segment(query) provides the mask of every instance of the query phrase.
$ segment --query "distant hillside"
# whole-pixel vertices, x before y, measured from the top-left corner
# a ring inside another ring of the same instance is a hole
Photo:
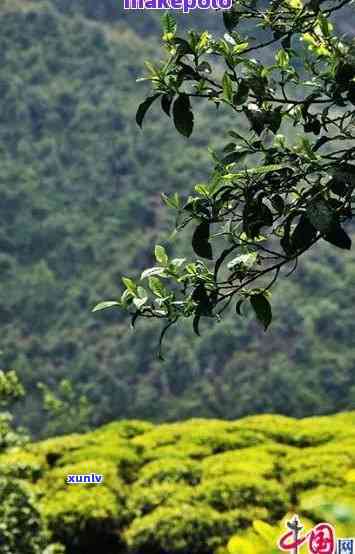
[[[298,513],[308,528],[321,520],[335,525],[338,537],[352,536],[355,522],[355,412],[335,416],[305,419],[300,421],[276,415],[250,417],[237,421],[195,419],[179,423],[156,425],[141,421],[114,422],[91,433],[52,439],[15,449],[0,457],[0,471],[27,482],[33,493],[37,495],[37,505],[51,532],[53,539],[67,545],[67,554],[116,554],[120,553],[161,554],[212,554],[233,536],[237,554],[271,554],[275,551],[276,539],[285,529],[280,520],[289,513]],[[103,484],[66,484],[67,475],[87,474],[96,473],[104,476]],[[227,554],[223,548],[219,553]]]
[[[165,363],[158,362],[155,356],[159,328],[139,323],[136,334],[130,331],[128,321],[121,313],[91,314],[92,307],[100,300],[118,296],[121,276],[150,265],[155,241],[166,243],[174,224],[168,211],[161,212],[160,193],[177,190],[188,195],[195,183],[205,180],[212,166],[206,147],[221,145],[231,127],[242,125],[225,114],[217,117],[214,107],[201,112],[192,141],[183,139],[172,129],[172,122],[154,110],[148,115],[143,133],[135,125],[134,114],[147,89],[135,79],[144,72],[144,59],[162,56],[158,46],[158,14],[121,14],[117,0],[36,2],[27,0],[5,1],[0,8],[1,35],[0,116],[0,286],[1,367],[16,369],[27,389],[26,405],[19,408],[18,419],[35,433],[47,434],[50,430],[37,383],[42,381],[57,393],[61,379],[72,379],[75,399],[86,396],[92,408],[87,424],[97,425],[115,418],[125,417],[167,420],[197,416],[233,418],[250,413],[275,411],[300,417],[312,413],[325,413],[354,408],[355,393],[353,372],[355,362],[353,293],[354,253],[337,255],[327,246],[316,249],[295,275],[280,286],[275,297],[275,323],[266,336],[248,316],[242,320],[230,312],[222,323],[206,327],[198,340],[187,325],[170,334]],[[64,417],[55,429],[58,434],[77,430],[78,419]],[[179,238],[168,244],[168,249],[192,254]],[[197,25],[207,14],[195,14],[186,21]]]

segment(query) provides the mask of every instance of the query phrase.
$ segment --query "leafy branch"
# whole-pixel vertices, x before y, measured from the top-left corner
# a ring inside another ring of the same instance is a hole
[[[221,153],[214,153],[215,168],[208,182],[197,184],[188,199],[176,193],[172,197],[163,196],[164,204],[176,211],[178,231],[193,224],[192,243],[195,259],[170,258],[162,245],[155,248],[156,265],[142,272],[140,283],[124,277],[125,289],[120,299],[98,304],[95,311],[116,306],[131,312],[133,325],[139,317],[165,320],[161,341],[169,328],[181,318],[192,318],[194,331],[198,334],[201,317],[219,318],[234,300],[237,314],[242,315],[241,306],[247,301],[266,330],[272,319],[270,292],[286,268],[296,269],[298,259],[319,241],[324,240],[340,249],[349,250],[352,242],[343,225],[353,217],[355,174],[355,43],[336,35],[331,18],[334,13],[350,5],[349,1],[328,2],[324,0],[275,0],[267,4],[256,1],[242,0],[235,3],[231,11],[223,13],[224,34],[222,38],[203,32],[190,31],[186,36],[178,36],[176,23],[170,15],[163,18],[163,42],[167,59],[159,65],[147,62],[148,75],[144,79],[151,81],[152,93],[138,108],[136,121],[141,127],[149,109],[159,100],[163,112],[172,119],[177,131],[188,138],[194,129],[193,102],[204,101],[226,105],[236,117],[235,129],[229,132],[230,139]],[[274,45],[273,61],[268,65],[252,58],[251,53]],[[270,36],[258,42],[246,35],[246,24],[261,29]],[[294,137],[294,128],[303,129],[303,135]],[[245,136],[238,130],[245,127],[249,130]]]

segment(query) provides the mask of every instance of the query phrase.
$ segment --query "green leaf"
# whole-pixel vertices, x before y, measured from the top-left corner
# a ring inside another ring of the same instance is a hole
[[[283,199],[280,195],[276,194],[277,195],[272,196],[270,200],[272,205],[275,210],[281,214],[283,213],[285,208],[285,204]]]
[[[99,311],[115,306],[120,306],[120,302],[116,301],[105,301],[99,303],[93,308],[92,312],[96,312]]]
[[[192,238],[192,246],[194,250],[197,255],[207,259],[213,259],[212,249],[211,245],[209,241],[210,233],[210,225],[206,222],[202,222],[196,228]]]
[[[314,133],[315,135],[319,135],[321,131],[322,127],[321,122],[315,117],[311,119],[304,125],[304,131],[307,133]],[[314,147],[313,150],[314,152]]]
[[[132,303],[132,300],[135,295],[135,293],[133,293],[127,289],[122,293],[121,298],[121,303],[123,307],[127,307],[128,305]]]
[[[166,266],[167,265],[169,260],[164,247],[160,245],[156,245],[155,248],[155,257],[157,262],[164,266]]]
[[[186,261],[186,258],[175,258],[171,260],[171,264],[175,267],[173,268],[178,268],[182,266]]]
[[[284,69],[288,68],[289,64],[289,54],[283,49],[279,49],[277,52],[275,57],[277,65],[282,69]]]
[[[194,54],[194,51],[192,47],[185,39],[180,38],[176,38],[172,41],[178,46],[177,53],[177,57],[180,58],[185,55],[188,54]]]
[[[177,29],[177,24],[175,19],[169,12],[165,12],[161,18],[162,25],[164,33],[170,33],[175,34]]]
[[[161,196],[165,205],[171,208],[175,209],[179,209],[180,207],[180,198],[178,194],[179,193],[173,193],[175,194],[169,197],[164,193],[163,192]]]
[[[331,35],[331,31],[333,30],[333,26],[331,22],[322,14],[320,13],[318,16],[319,25],[324,37],[329,38]]]
[[[257,260],[257,253],[255,252],[249,252],[251,253],[241,255],[237,257],[230,261],[227,265],[228,269],[232,270],[233,269],[239,266],[246,268],[244,269],[249,269],[254,265]]]
[[[148,97],[145,101],[140,104],[136,113],[136,122],[141,128],[145,116],[148,110],[153,103],[160,95],[160,93],[155,94],[155,95]]]
[[[160,298],[164,298],[168,296],[169,292],[163,284],[158,277],[152,276],[153,277],[149,277],[149,287],[152,292],[157,296]]]
[[[240,162],[244,160],[248,153],[248,151],[244,151],[240,150],[239,151],[235,151],[230,153],[222,159],[222,163],[228,165],[232,163],[235,163]]]
[[[164,267],[160,267],[156,266],[156,267],[149,268],[143,271],[140,278],[142,280],[152,276],[160,276],[164,277],[166,276]]]
[[[227,153],[235,151],[236,145],[237,144],[233,142],[229,142],[223,149],[223,152]]]
[[[269,127],[275,135],[277,133],[280,127],[282,122],[282,119],[281,108],[279,107],[274,110],[270,112],[267,114],[268,116],[266,120]]]
[[[137,286],[134,281],[129,278],[123,276],[122,281],[128,291],[132,292],[135,295],[137,291]]]
[[[245,41],[237,44],[233,47],[233,54],[239,54],[245,51],[249,47],[249,43]]]
[[[249,86],[247,82],[243,79],[240,82],[237,92],[233,97],[233,101],[234,105],[238,106],[244,104],[248,98],[249,92]]]
[[[162,109],[169,118],[170,116],[170,110],[173,98],[171,95],[164,94],[161,98],[161,105]]]
[[[208,186],[202,183],[201,184],[197,184],[195,187],[195,191],[202,196],[210,197],[210,192]]]
[[[206,316],[211,315],[212,310],[213,306],[207,292],[204,284],[199,284],[195,289],[192,294],[192,298],[198,305],[196,313],[198,312],[200,315],[204,315]]]
[[[179,133],[188,138],[191,134],[193,130],[193,125],[194,119],[193,114],[191,110],[191,105],[189,97],[183,93],[178,96],[173,105],[173,114],[174,124]]]
[[[252,129],[258,136],[260,136],[264,129],[267,122],[267,117],[266,119],[265,113],[260,110],[250,110],[244,107],[244,111],[248,119]]]
[[[258,168],[253,168],[247,169],[242,172],[223,175],[222,178],[227,181],[231,181],[235,179],[245,177],[251,175],[260,175],[265,174],[287,168],[291,166],[284,164],[274,164],[272,165],[263,166]]]
[[[342,179],[338,179],[335,177],[330,180],[327,185],[330,191],[339,196],[344,196],[346,193],[348,189],[346,182]]]
[[[301,9],[303,7],[302,0],[287,0],[287,3],[293,8],[297,9]]]
[[[312,224],[307,216],[303,214],[300,219],[295,229],[291,238],[291,247],[292,251],[296,252],[300,250],[304,250],[308,248],[313,242],[317,235],[317,231],[313,224]]]
[[[271,306],[268,300],[264,294],[258,294],[250,297],[250,301],[253,308],[258,319],[263,325],[265,332],[272,321],[272,313]]]
[[[339,224],[334,225],[333,229],[326,233],[323,238],[328,242],[339,248],[349,250],[351,249],[352,242],[351,239],[344,230]]]
[[[243,211],[243,229],[247,234],[248,237],[251,238],[258,236],[262,227],[265,226],[271,226],[273,223],[273,215],[271,211],[267,205],[259,201],[253,201],[245,204]]]
[[[326,202],[320,199],[319,201],[313,203],[308,207],[307,211],[307,215],[309,220],[316,229],[322,233],[326,233],[333,226],[334,222],[334,214],[331,208],[327,204]]]
[[[223,92],[224,97],[227,101],[231,101],[232,100],[233,90],[232,82],[227,72],[225,72],[222,80]]]
[[[139,309],[146,303],[148,299],[148,295],[146,291],[143,287],[139,286],[138,285],[137,291],[137,295],[133,300],[134,305]]]

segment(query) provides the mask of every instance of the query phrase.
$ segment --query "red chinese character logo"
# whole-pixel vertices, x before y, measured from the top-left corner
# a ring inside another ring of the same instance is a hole
[[[300,535],[300,531],[304,528],[300,524],[298,517],[296,515],[291,522],[287,522],[287,527],[291,530],[285,533],[278,541],[278,547],[283,551],[292,551],[292,554],[298,554],[300,548],[308,541],[308,552],[311,554],[334,554],[335,550],[335,533],[333,527],[329,524],[325,523],[321,523],[315,526],[310,532],[303,536]]]
[[[321,523],[316,526],[309,534],[309,552],[312,554],[334,554],[335,546],[335,535],[333,527],[330,525],[325,523]]]

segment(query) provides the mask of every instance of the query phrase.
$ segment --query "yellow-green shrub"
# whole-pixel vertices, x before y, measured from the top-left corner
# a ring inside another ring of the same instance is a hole
[[[247,448],[240,450],[233,450],[207,457],[202,461],[203,475],[204,478],[212,478],[234,473],[239,474],[244,473],[262,476],[272,476],[274,469],[274,458],[264,446]]]
[[[73,452],[66,452],[61,458],[59,464],[64,466],[70,463],[75,463],[84,462],[87,460],[97,460],[103,459],[114,463],[120,476],[124,480],[129,481],[133,480],[137,473],[140,463],[140,458],[133,448],[125,443],[100,442],[99,442],[86,446]]]
[[[311,449],[304,451],[299,451],[285,458],[283,462],[284,472],[284,479],[289,490],[295,493],[322,485],[334,486],[335,487],[340,486],[345,483],[345,476],[351,467],[351,463],[348,456],[337,452],[330,453],[324,448],[320,449]]]
[[[13,478],[23,479],[34,482],[42,476],[44,471],[44,464],[42,458],[29,450],[22,449],[16,447],[0,457],[0,474],[10,476]]]
[[[165,482],[161,483],[153,483],[148,487],[137,484],[131,488],[127,501],[127,509],[131,518],[140,517],[149,513],[159,506],[178,506],[185,503],[189,503],[192,497],[193,487],[181,483]]]
[[[141,469],[138,482],[142,485],[149,485],[155,482],[177,482],[181,481],[193,485],[197,484],[200,481],[202,472],[201,466],[198,462],[188,459],[177,459],[163,458],[148,463]]]
[[[196,489],[193,496],[194,499],[207,504],[219,511],[225,511],[237,508],[247,508],[251,506],[262,506],[268,511],[269,517],[275,520],[279,518],[287,511],[290,501],[289,497],[284,487],[275,480],[271,479],[267,480],[250,474],[244,474],[240,475],[228,475],[216,479],[203,481]]]
[[[212,454],[238,448],[243,448],[262,443],[265,439],[262,434],[255,430],[245,429],[235,423],[216,420],[192,419],[183,423],[168,424],[160,425],[150,432],[133,439],[134,444],[140,445],[146,450],[151,450],[163,446],[175,444],[178,450],[180,442],[194,446],[200,447],[204,447],[206,454]]]
[[[85,546],[92,548],[97,544],[97,551],[104,547],[105,543],[115,541],[119,547],[118,531],[121,517],[116,495],[108,487],[98,486],[94,491],[87,486],[83,487],[75,485],[68,490],[59,490],[47,497],[41,503],[41,511],[54,539],[70,546],[73,552],[75,548],[85,551]]]
[[[259,415],[245,418],[241,421],[241,425],[245,428],[251,430],[257,429],[260,432],[267,438],[282,444],[301,447],[313,446],[323,444],[337,436],[335,432],[330,430],[329,426],[323,425],[312,425],[307,423],[307,420],[298,420],[284,416],[274,415]]]
[[[128,547],[135,552],[145,552],[151,554],[167,553],[172,554],[212,554],[215,548],[223,543],[231,530],[226,521],[219,513],[207,506],[191,506],[186,503],[176,507],[159,507],[148,515],[135,519],[131,525],[124,534]]]

